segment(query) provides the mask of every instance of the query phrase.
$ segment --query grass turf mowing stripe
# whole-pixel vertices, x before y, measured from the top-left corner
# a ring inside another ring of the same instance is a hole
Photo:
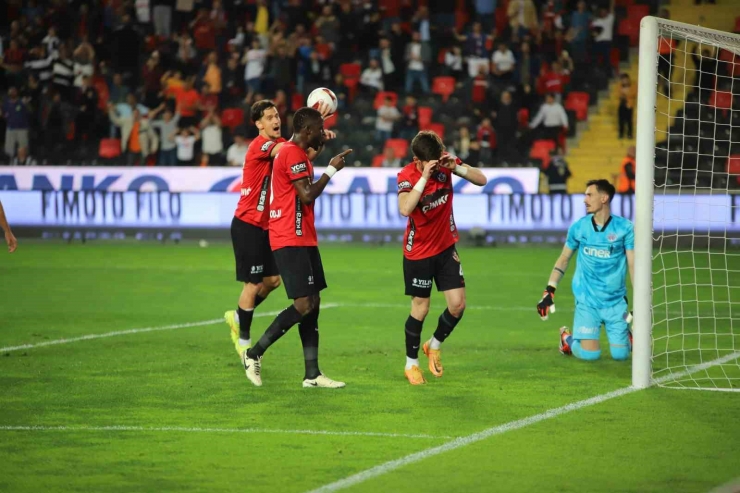
[[[326,430],[294,430],[250,428],[223,428],[201,427],[155,427],[116,425],[108,426],[54,426],[32,425],[0,425],[0,431],[67,431],[74,432],[81,431],[104,432],[108,431],[115,432],[172,432],[195,433],[240,433],[263,434],[293,434],[339,436],[352,436],[421,439],[449,439],[454,437],[446,436],[437,436],[425,434],[408,434],[373,432],[336,431]]]
[[[417,452],[395,460],[387,462],[310,491],[306,493],[328,493],[341,490],[361,483],[373,478],[378,477],[410,464],[484,440],[490,437],[519,429],[574,411],[642,390],[634,387],[627,387],[545,411],[539,414],[493,427],[464,437],[460,437],[442,445]],[[681,378],[740,358],[740,351],[719,358],[656,380],[652,385],[658,385],[668,380]]]

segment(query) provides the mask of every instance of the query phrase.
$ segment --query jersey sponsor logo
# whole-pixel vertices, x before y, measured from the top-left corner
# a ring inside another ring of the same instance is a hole
[[[613,242],[617,241],[618,238],[616,234],[614,233],[609,233],[607,236],[607,238],[609,242]]]
[[[611,251],[607,249],[601,249],[587,246],[583,248],[583,253],[586,255],[599,258],[611,258]]]
[[[253,265],[251,268],[251,274],[259,274],[263,273],[264,267],[263,265]]]
[[[432,280],[430,279],[423,279],[413,278],[412,281],[412,286],[418,288],[422,288],[424,289],[431,288],[432,284]]]
[[[306,162],[302,162],[291,166],[291,170],[292,174],[299,174],[307,171],[307,164]]]
[[[242,188],[241,191],[241,196],[248,196],[251,192],[251,188]]]
[[[412,185],[408,180],[398,183],[398,191],[403,191],[403,190],[412,188]]]
[[[281,217],[282,215],[282,210],[280,209],[276,209],[278,210],[270,210],[270,212],[269,214],[270,218],[274,218],[276,219]]]
[[[264,211],[267,196],[267,192],[270,185],[270,175],[264,177],[261,188],[258,202],[257,206],[257,210],[261,212]]]
[[[313,285],[314,283],[314,276],[308,276],[308,283],[309,285]]]
[[[456,226],[453,213],[451,213],[450,216],[450,231],[454,233],[456,230]]]
[[[412,219],[409,219],[410,228],[406,244],[406,247],[405,247],[408,252],[412,251],[415,233],[415,225]]]
[[[598,335],[599,333],[599,328],[597,328],[581,326],[574,331],[574,333],[581,335]]]
[[[435,178],[438,181],[442,183],[445,183],[447,180],[447,175],[443,172],[439,171],[441,172],[436,173]]]
[[[266,141],[261,147],[261,152],[265,152],[269,149],[274,145],[274,142],[272,141]]]
[[[433,200],[422,206],[422,212],[426,213],[440,206],[445,205],[448,201],[449,197],[449,193],[445,193],[444,195]]]
[[[296,196],[295,215],[295,232],[296,236],[303,236],[302,223],[302,205],[300,199],[300,197]]]

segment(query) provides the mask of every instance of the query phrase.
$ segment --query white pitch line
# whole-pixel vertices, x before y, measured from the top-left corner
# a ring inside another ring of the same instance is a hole
[[[412,464],[449,451],[461,448],[497,435],[512,431],[594,405],[641,390],[633,387],[627,387],[546,411],[539,414],[486,429],[480,432],[463,437],[457,438],[445,444],[420,451],[392,461],[387,462],[310,491],[306,493],[326,493],[338,491],[386,474],[407,465]],[[659,384],[665,381],[683,377],[740,358],[740,351],[734,353],[712,361],[692,367],[684,371],[656,380],[653,384]]]
[[[55,426],[5,425],[0,427],[0,431],[63,431],[74,432],[81,431],[104,432],[108,431],[119,432],[172,432],[195,433],[239,433],[262,434],[296,434],[330,436],[352,436],[394,438],[429,439],[450,439],[450,436],[437,436],[425,434],[408,434],[373,432],[334,431],[324,430],[295,430],[248,428],[177,427],[153,427],[120,425],[108,426]]]

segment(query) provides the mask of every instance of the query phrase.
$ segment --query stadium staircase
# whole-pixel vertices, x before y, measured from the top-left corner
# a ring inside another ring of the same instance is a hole
[[[600,94],[598,106],[589,113],[588,121],[583,124],[586,128],[578,132],[576,138],[568,142],[568,153],[567,158],[572,174],[568,187],[569,193],[579,193],[583,191],[583,184],[589,179],[600,177],[610,179],[615,185],[620,171],[620,166],[628,147],[635,144],[635,140],[618,140],[618,123],[617,119],[618,97],[615,87],[620,81],[616,78],[610,82],[608,93]],[[718,4],[696,6],[693,0],[674,0],[667,6],[672,20],[694,24],[698,22],[703,26],[724,31],[733,32],[738,11],[739,0],[716,0]],[[693,43],[686,52],[686,46],[682,43],[674,54],[672,80],[683,82],[672,86],[672,100],[660,95],[657,100],[658,114],[655,126],[659,129],[668,129],[678,111],[683,109],[687,88],[691,88],[694,82],[694,65],[690,55]],[[637,48],[633,46],[630,51],[629,62],[620,65],[620,72],[628,73],[636,85],[638,78],[638,63]],[[686,74],[684,67],[690,71]]]

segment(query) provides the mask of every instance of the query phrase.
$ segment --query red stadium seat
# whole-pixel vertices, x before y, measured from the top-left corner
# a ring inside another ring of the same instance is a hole
[[[580,121],[586,120],[588,116],[588,112],[589,100],[590,98],[588,93],[575,91],[569,93],[566,99],[564,107],[567,109],[572,110],[576,112],[576,118]]]
[[[384,156],[382,155],[375,155],[372,161],[372,167],[382,167],[382,163],[384,159]]]
[[[432,123],[433,109],[429,107],[418,107],[418,122],[420,130],[426,130],[431,123]]]
[[[740,184],[740,154],[736,155],[732,155],[728,158],[727,167],[727,173],[732,176],[735,176],[736,181]]]
[[[109,138],[107,139],[103,139],[100,141],[99,152],[99,157],[106,159],[112,159],[121,156],[121,143],[120,139],[113,139]]]
[[[644,17],[649,15],[649,11],[650,9],[648,5],[643,5],[635,4],[627,7],[627,18],[634,21],[635,20],[640,21]]]
[[[445,131],[445,127],[443,124],[437,123],[430,123],[427,129],[435,132],[440,138],[444,139]]]
[[[446,76],[440,76],[434,78],[432,84],[432,93],[440,95],[445,103],[449,98],[455,91],[455,81],[454,77]]]
[[[618,34],[620,35],[629,37],[631,47],[632,46],[637,46],[639,41],[640,25],[639,19],[636,21],[632,19],[622,19],[619,24],[618,29]]]
[[[109,89],[107,84],[104,79],[96,78],[93,81],[93,85],[98,95],[98,108],[102,111],[107,112],[107,105],[110,97],[109,93]]]
[[[610,61],[613,68],[618,71],[621,61],[621,54],[619,48],[612,48],[610,54]]]
[[[374,106],[376,110],[384,104],[386,97],[391,97],[393,106],[397,105],[398,101],[398,97],[397,93],[388,91],[380,91],[375,95]]]
[[[407,140],[403,139],[388,139],[385,144],[385,148],[389,147],[394,149],[395,155],[398,158],[405,158],[408,152],[409,144]]]
[[[729,109],[732,107],[733,97],[732,93],[728,92],[715,91],[712,94],[709,101],[709,105],[716,108],[721,109]]]
[[[324,128],[326,129],[330,129],[336,126],[338,119],[338,115],[339,114],[335,113],[334,114],[325,120],[324,121]]]
[[[518,121],[520,128],[527,128],[529,123],[529,110],[526,108],[522,108],[518,111],[517,115],[518,117]]]
[[[540,159],[542,162],[542,169],[546,169],[549,165],[551,159],[550,152],[555,149],[555,144],[550,140],[534,140],[529,156],[535,159]]]
[[[359,80],[360,79],[345,79],[344,82],[345,88],[346,86],[348,90],[349,102],[353,101],[355,97]]]
[[[292,111],[296,111],[300,108],[306,106],[306,104],[303,95],[297,92],[292,94],[291,99],[291,109]]]
[[[244,123],[244,110],[237,108],[231,108],[223,110],[221,117],[222,125],[228,127],[232,130],[236,127]]]
[[[347,79],[359,79],[361,72],[361,65],[357,63],[345,63],[340,65],[339,72]]]

